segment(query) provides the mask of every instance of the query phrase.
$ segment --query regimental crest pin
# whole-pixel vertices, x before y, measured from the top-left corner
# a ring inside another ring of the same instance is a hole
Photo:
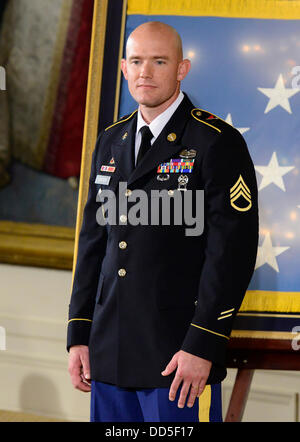
[[[233,208],[238,211],[243,211],[241,212],[247,211],[252,207],[251,194],[250,190],[246,184],[245,183],[241,175],[240,175],[234,186],[231,187],[230,192],[230,203]]]
[[[125,140],[127,138],[128,134],[128,132],[125,132],[122,137],[122,140]]]
[[[115,164],[115,163],[113,156],[109,162],[109,164]]]

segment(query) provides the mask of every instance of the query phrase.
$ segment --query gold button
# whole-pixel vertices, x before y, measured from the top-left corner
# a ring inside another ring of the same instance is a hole
[[[126,274],[126,270],[122,268],[118,270],[118,274],[120,277],[124,277]]]
[[[123,214],[123,215],[120,216],[120,220],[123,224],[124,223],[127,221],[127,216]]]
[[[197,111],[196,114],[197,116],[201,116],[202,114],[202,112],[201,111]]]
[[[174,190],[170,189],[169,191],[168,189],[168,195],[172,196],[174,194]]]
[[[130,196],[132,193],[133,192],[129,189],[126,189],[125,194],[125,196]]]
[[[169,135],[168,133],[167,140],[171,142],[175,141],[177,137],[175,133],[170,133]]]
[[[122,249],[126,249],[127,245],[128,244],[124,241],[120,241],[122,242],[119,242],[119,248]]]

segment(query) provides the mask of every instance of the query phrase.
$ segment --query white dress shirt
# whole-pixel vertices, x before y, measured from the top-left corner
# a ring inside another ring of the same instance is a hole
[[[141,142],[141,135],[140,130],[143,126],[147,125],[153,134],[153,138],[151,140],[151,146],[159,135],[165,126],[172,116],[184,97],[183,91],[180,91],[179,95],[173,103],[163,112],[159,115],[149,124],[146,123],[143,118],[141,113],[140,108],[138,109],[137,120],[136,136],[135,141],[135,165],[136,163],[139,149]]]

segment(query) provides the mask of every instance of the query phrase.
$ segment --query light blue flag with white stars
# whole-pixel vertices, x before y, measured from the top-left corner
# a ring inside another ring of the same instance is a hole
[[[146,21],[155,20],[162,21],[176,28],[183,40],[184,56],[192,61],[192,69],[182,84],[182,89],[188,94],[195,105],[215,114],[238,129],[245,138],[256,169],[259,194],[260,224],[260,237],[255,271],[241,309],[236,319],[233,336],[250,336],[253,330],[260,332],[259,337],[288,337],[294,328],[300,325],[300,97],[300,20],[292,19],[237,18],[205,16],[145,15],[132,14],[127,16],[125,41],[130,32],[137,26]],[[128,91],[127,83],[123,81],[120,100],[120,115],[128,114],[137,107]]]

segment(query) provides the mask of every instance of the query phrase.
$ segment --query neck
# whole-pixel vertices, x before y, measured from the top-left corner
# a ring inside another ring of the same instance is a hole
[[[180,90],[180,86],[178,86],[175,92],[169,99],[157,106],[153,107],[149,107],[145,105],[140,105],[140,110],[143,118],[146,123],[149,124],[158,116],[166,110],[177,98],[179,94]]]

